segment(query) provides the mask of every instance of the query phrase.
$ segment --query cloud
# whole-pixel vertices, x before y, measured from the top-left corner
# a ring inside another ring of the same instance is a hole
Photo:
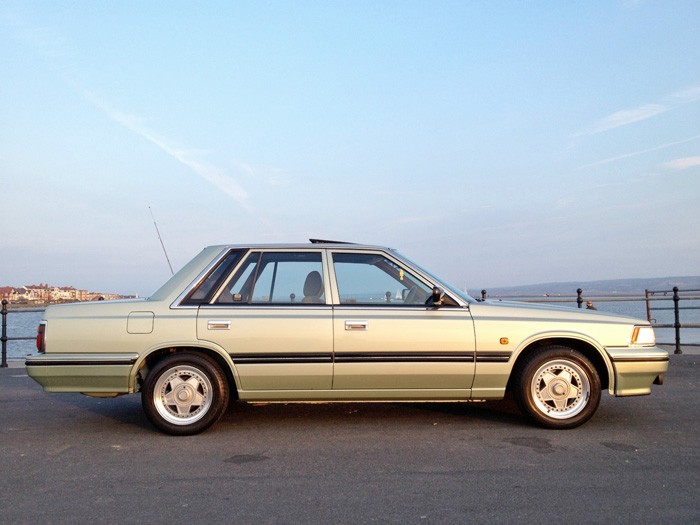
[[[700,166],[700,157],[688,157],[684,158],[681,158],[670,161],[661,165],[667,168],[674,170],[682,170],[696,166]]]
[[[637,108],[619,111],[611,115],[600,120],[585,131],[573,136],[598,134],[615,128],[650,118],[667,111],[669,107],[665,105],[657,104],[647,104]]]
[[[191,157],[199,152],[193,152],[173,150],[167,146],[159,144],[163,149],[175,158],[190,168],[196,173],[231,197],[247,210],[251,212],[252,208],[248,202],[248,194],[235,180],[218,167]]]
[[[290,185],[290,180],[285,169],[277,167],[265,165],[255,165],[236,159],[232,159],[228,162],[236,172],[243,174],[246,178],[263,181],[268,185],[274,187],[285,187]]]
[[[199,150],[183,150],[175,148],[162,139],[158,138],[144,127],[144,119],[133,115],[129,115],[116,110],[93,93],[76,86],[86,99],[104,111],[111,119],[146,139],[189,168],[203,178],[231,197],[248,211],[252,211],[248,198],[247,192],[240,186],[236,180],[219,167],[196,158],[210,152]]]
[[[696,86],[673,94],[670,98],[678,100],[682,103],[687,103],[696,101],[700,100],[700,86]]]
[[[575,134],[573,136],[593,135],[650,118],[666,112],[688,103],[696,102],[700,100],[700,86],[695,86],[690,88],[674,93],[665,97],[666,102],[663,104],[646,104],[635,108],[619,111],[599,120],[583,131]]]
[[[49,61],[50,65],[60,72],[66,83],[83,96],[86,100],[102,110],[111,119],[146,139],[186,166],[231,197],[247,210],[252,211],[247,192],[240,186],[236,180],[219,167],[197,158],[208,152],[177,149],[147,130],[144,124],[144,119],[118,111],[94,93],[86,89],[75,80],[74,67],[71,62],[72,54],[64,39],[59,35],[45,28],[35,27],[25,23],[23,19],[13,14],[3,13],[2,18],[10,22],[20,40],[30,45]]]
[[[579,169],[582,169],[597,166],[613,162],[627,158],[640,155],[673,146],[689,142],[700,139],[700,134],[692,137],[678,141],[673,142],[635,152],[628,153],[581,166]]]

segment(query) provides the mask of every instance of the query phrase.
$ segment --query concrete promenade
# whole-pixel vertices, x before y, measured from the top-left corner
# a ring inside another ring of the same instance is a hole
[[[510,399],[495,403],[262,404],[233,403],[224,417],[209,433],[179,439],[155,432],[142,413],[139,394],[112,399],[95,399],[76,394],[47,394],[27,376],[20,362],[0,371],[0,524],[83,523],[199,523],[286,524],[389,523],[393,524],[464,523],[696,523],[700,521],[700,357],[695,352],[672,357],[664,385],[652,387],[652,396],[616,399],[605,393],[597,415],[583,427],[569,431],[551,431],[533,427],[519,415]]]

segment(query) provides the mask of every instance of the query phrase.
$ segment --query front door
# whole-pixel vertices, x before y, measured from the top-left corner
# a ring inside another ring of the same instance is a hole
[[[471,388],[474,374],[475,345],[473,323],[468,309],[456,305],[435,307],[431,301],[432,286],[383,252],[334,252],[332,256],[337,292],[334,308],[334,389],[394,389],[398,390],[417,389],[463,390]]]

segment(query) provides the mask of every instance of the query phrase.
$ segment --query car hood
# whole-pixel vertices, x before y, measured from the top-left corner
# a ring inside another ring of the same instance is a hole
[[[649,324],[648,321],[627,316],[566,306],[537,303],[531,303],[515,301],[487,300],[469,306],[473,312],[476,305],[476,310],[483,308],[499,309],[503,315],[518,317],[534,317],[540,319],[573,320],[571,321],[630,324]]]

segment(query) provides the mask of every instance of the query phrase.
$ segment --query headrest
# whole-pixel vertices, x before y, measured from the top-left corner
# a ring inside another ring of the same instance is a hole
[[[321,275],[318,271],[313,271],[308,274],[304,285],[303,292],[305,296],[320,296],[323,291],[323,283]]]

